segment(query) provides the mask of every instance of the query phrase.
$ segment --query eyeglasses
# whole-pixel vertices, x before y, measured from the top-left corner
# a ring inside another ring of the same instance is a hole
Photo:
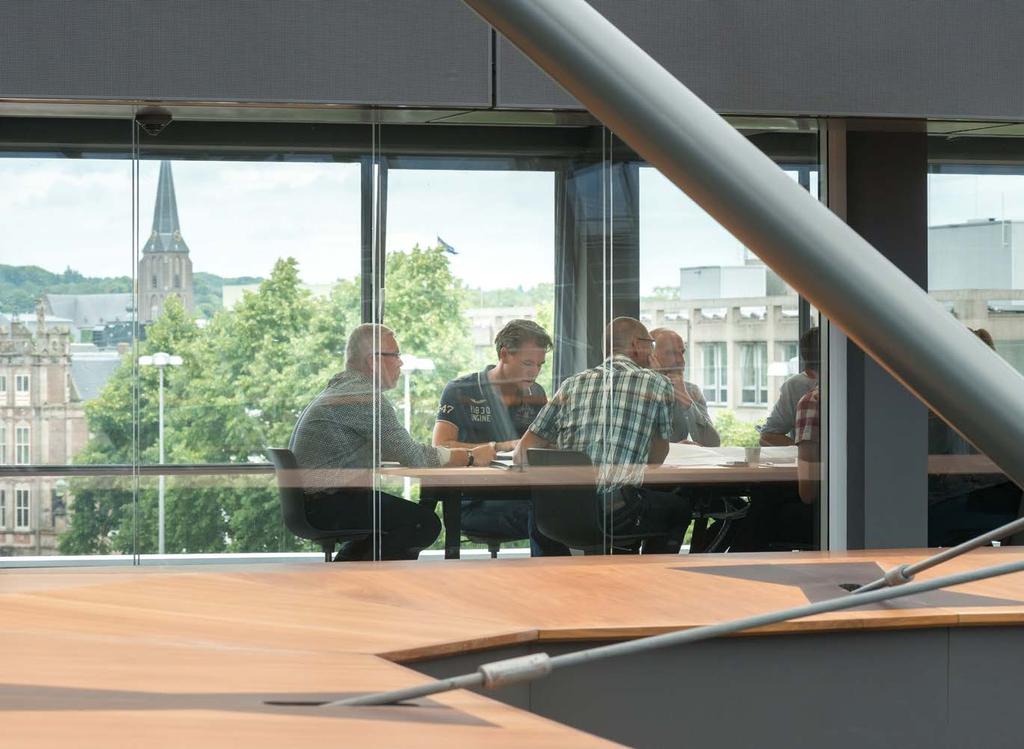
[[[377,356],[398,358],[401,356],[401,352],[377,352]]]
[[[651,343],[652,345],[655,343],[655,339],[646,337],[638,337],[634,340],[638,341],[642,341]]]

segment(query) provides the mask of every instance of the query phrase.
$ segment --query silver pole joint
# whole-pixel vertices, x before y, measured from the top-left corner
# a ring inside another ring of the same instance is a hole
[[[910,565],[902,564],[889,570],[884,573],[884,579],[887,585],[891,587],[909,583],[914,579],[914,575],[906,573]]]
[[[484,681],[483,686],[488,689],[496,688],[519,682],[547,676],[552,670],[550,659],[545,652],[480,665],[477,670],[483,677]]]

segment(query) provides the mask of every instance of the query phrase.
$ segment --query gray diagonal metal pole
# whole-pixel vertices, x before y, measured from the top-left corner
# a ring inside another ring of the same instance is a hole
[[[862,349],[977,446],[1021,487],[1024,483],[1024,378],[949,314],[895,266],[809,194],[676,79],[582,0],[463,0],[551,76],[652,165],[657,168],[849,335]]]

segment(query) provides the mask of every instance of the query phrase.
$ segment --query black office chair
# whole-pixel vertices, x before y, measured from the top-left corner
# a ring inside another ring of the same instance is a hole
[[[644,539],[667,534],[605,534],[604,508],[592,480],[583,485],[544,485],[539,482],[531,486],[534,508],[534,517],[538,530],[544,535],[586,555],[601,554],[608,550],[635,553]],[[532,448],[527,451],[528,464],[535,467],[592,466],[589,456],[577,451],[538,448]]]
[[[735,522],[742,520],[749,514],[750,498],[742,496],[698,496],[694,503],[693,515],[694,521],[690,549],[690,553],[712,553],[727,550]]]
[[[499,535],[472,533],[466,533],[465,536],[469,542],[486,545],[492,559],[496,559],[503,543],[519,540],[522,539]]]
[[[305,511],[305,494],[298,481],[286,479],[282,471],[297,471],[298,467],[294,454],[287,448],[268,448],[266,452],[274,466],[279,492],[283,520],[286,528],[296,536],[316,542],[321,546],[325,556],[325,562],[331,562],[335,548],[338,543],[365,539],[372,534],[372,530],[363,529],[351,530],[332,530],[315,528],[308,521]],[[297,472],[291,476],[298,476]]]

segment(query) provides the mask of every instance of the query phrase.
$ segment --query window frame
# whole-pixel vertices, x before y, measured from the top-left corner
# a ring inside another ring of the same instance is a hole
[[[31,465],[31,425],[16,425],[14,432],[14,445],[15,449],[14,456],[14,465]],[[23,432],[25,437],[24,441],[20,440]],[[22,460],[23,456],[26,459]]]
[[[739,407],[759,407],[768,405],[767,341],[742,341],[736,343],[740,356],[739,375],[740,373]],[[744,363],[750,350],[754,351],[753,371],[749,369]],[[748,375],[752,372],[756,381],[753,385],[748,385]],[[753,400],[747,400],[748,391],[753,391],[754,396]]]
[[[703,381],[701,385],[702,392],[708,405],[728,407],[728,350],[727,343],[723,341],[702,341],[697,344],[701,352],[701,372]],[[709,371],[714,373],[714,383],[709,383],[704,379]],[[713,361],[709,367],[707,360],[709,350],[714,352]]]
[[[31,489],[26,487],[15,487],[14,517],[14,530],[22,532],[31,531]],[[24,513],[25,523],[20,522],[23,513]],[[24,506],[20,505],[23,497],[25,501]]]

